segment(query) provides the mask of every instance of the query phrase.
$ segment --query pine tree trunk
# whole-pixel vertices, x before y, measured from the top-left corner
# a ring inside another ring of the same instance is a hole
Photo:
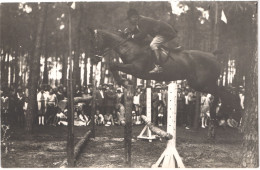
[[[64,53],[62,57],[63,58],[62,63],[62,82],[64,86],[67,86],[67,76],[68,62],[68,58]]]
[[[40,55],[41,43],[43,34],[43,30],[45,23],[47,11],[48,3],[42,3],[42,8],[39,14],[39,22],[38,24],[34,50],[33,57],[31,57],[32,61],[31,70],[30,68],[31,73],[30,76],[31,76],[30,80],[29,92],[28,111],[26,115],[26,124],[25,128],[27,133],[32,133],[33,121],[34,116],[35,112],[35,104],[37,93],[37,88],[39,73],[39,69],[38,67],[40,63]]]
[[[80,59],[80,49],[81,43],[80,45],[81,37],[81,31],[80,31],[82,20],[82,15],[83,11],[82,13],[83,8],[82,4],[79,2],[78,1],[79,8],[77,12],[78,21],[77,25],[76,34],[76,45],[74,59],[74,65],[73,72],[74,76],[73,76],[75,79],[75,84],[79,86],[80,88],[81,86],[80,76],[81,78],[80,73],[79,61]]]
[[[48,75],[48,60],[47,62],[48,58],[48,54],[45,54],[44,70],[43,75],[43,79],[42,84],[44,84],[48,85],[49,82],[47,81],[49,80]]]
[[[15,85],[16,89],[19,85],[19,81],[20,79],[19,75],[20,67],[19,63],[20,53],[18,49],[17,51],[14,62],[15,68],[15,83],[14,81]]]
[[[15,70],[14,72],[15,68],[14,65],[15,63],[13,59],[10,63],[10,86],[13,86],[14,80],[14,74]]]
[[[252,26],[252,30],[247,34],[250,41],[251,50],[246,60],[249,64],[248,65],[246,74],[245,79],[245,112],[242,117],[242,129],[243,135],[242,152],[241,167],[251,168],[255,168],[259,167],[259,150],[258,121],[258,58],[257,27],[257,15],[255,15],[255,24],[253,21],[250,26]]]
[[[88,57],[87,52],[85,52],[86,56],[85,54],[84,63],[84,79],[83,86],[85,86],[86,88],[87,84],[87,77],[88,73],[86,72],[88,72],[87,67],[88,61]]]
[[[257,168],[259,165],[259,157],[258,148],[259,150],[258,141],[258,71],[257,66],[258,60],[257,56],[257,52],[256,50],[253,61],[251,63],[250,75],[248,77],[246,83],[246,90],[247,88],[245,95],[245,113],[243,114],[242,123],[243,134],[242,155],[241,167],[253,168]]]

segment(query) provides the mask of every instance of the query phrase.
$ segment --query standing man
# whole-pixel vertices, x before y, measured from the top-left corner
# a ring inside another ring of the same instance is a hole
[[[162,72],[162,68],[160,65],[160,53],[158,48],[163,44],[173,39],[177,36],[177,32],[172,26],[165,22],[151,18],[139,15],[136,9],[129,9],[127,13],[127,19],[129,20],[130,24],[134,26],[134,30],[131,32],[139,32],[130,36],[132,37],[130,38],[138,39],[142,39],[149,35],[154,38],[150,44],[151,49],[154,51],[156,57],[156,61],[155,66],[149,73],[158,73]]]
[[[102,115],[106,114],[104,112],[104,92],[101,85],[100,84],[96,93],[96,106],[98,110],[99,110]]]
[[[44,117],[47,110],[47,96],[42,87],[41,90],[37,95],[38,111],[38,121],[39,125],[44,125]]]

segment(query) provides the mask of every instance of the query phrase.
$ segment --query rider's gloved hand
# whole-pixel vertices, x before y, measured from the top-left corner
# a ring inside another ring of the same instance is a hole
[[[134,34],[130,34],[126,37],[129,39],[134,39]]]

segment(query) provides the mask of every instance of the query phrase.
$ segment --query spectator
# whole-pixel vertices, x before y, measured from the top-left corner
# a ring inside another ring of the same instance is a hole
[[[163,124],[163,118],[165,110],[165,107],[162,100],[160,100],[158,104],[158,124],[159,126],[163,126],[164,122]]]
[[[125,108],[123,104],[121,103],[117,103],[116,106],[117,121],[118,126],[119,125],[123,125],[124,127],[125,123]]]
[[[93,93],[92,95],[93,92],[93,85],[92,84],[88,84],[87,86],[88,92],[92,97]]]
[[[86,116],[90,119],[91,119],[91,112],[92,106],[91,108],[92,104],[92,100],[89,102],[85,102],[85,105],[83,105],[83,111]],[[85,90],[82,96],[83,98],[87,98],[92,96],[90,95],[92,94],[88,93],[88,88],[85,88]]]
[[[107,88],[109,89],[105,92],[105,103],[106,115],[110,115],[110,114],[114,117],[112,118],[116,118],[115,111],[116,93],[115,95],[115,93],[112,86],[111,85]]]
[[[137,117],[140,117],[140,95],[138,91],[136,91],[134,96],[133,97],[134,113],[133,111],[134,120],[135,125],[137,122]],[[138,123],[140,124],[139,121]]]
[[[37,95],[38,111],[38,124],[40,125],[44,125],[44,118],[47,108],[47,96],[43,89],[44,88],[42,88]]]
[[[49,95],[47,97],[47,108],[46,119],[48,124],[53,125],[53,121],[55,116],[57,112],[57,106],[58,102],[56,94],[54,94],[53,89],[50,89]]]
[[[140,98],[140,114],[142,115],[146,115],[146,89],[144,88],[141,89]]]
[[[97,108],[95,116],[95,124],[97,125],[101,125],[105,124],[104,117]]]
[[[21,87],[20,85],[17,90],[17,110],[16,108],[17,114],[17,121],[20,126],[23,126],[24,120],[24,110],[23,112],[24,101],[25,97]]]
[[[243,87],[241,87],[239,91],[240,105],[243,111],[244,109],[244,97],[245,93],[244,95],[245,91]]]
[[[124,103],[123,92],[121,88],[117,88],[116,95],[116,104],[120,103]]]
[[[67,87],[64,86],[63,88],[63,92],[64,98],[67,98]]]
[[[162,97],[162,101],[165,108],[164,110],[163,119],[163,124],[167,124],[167,110],[168,96],[168,92],[167,88],[169,88],[165,85],[166,86],[163,86],[161,91]]]
[[[2,112],[1,117],[1,122],[2,124],[6,124],[10,123],[7,121],[9,121],[8,117],[9,118],[8,114],[9,108],[9,99],[8,95],[6,91],[3,91],[1,95],[1,114]]]
[[[177,125],[179,126],[183,125],[184,122],[183,121],[185,102],[185,96],[183,92],[181,91],[184,89],[178,88],[177,99]]]
[[[96,107],[101,113],[102,114],[104,115],[105,114],[104,101],[104,96],[105,98],[104,93],[104,91],[101,85],[100,85],[97,90],[96,93]]]
[[[106,115],[104,115],[105,126],[115,125],[114,124],[114,119],[111,113],[107,112],[106,111]]]
[[[201,127],[204,128],[207,126],[207,121],[210,109],[210,98],[206,96],[208,95],[205,93],[203,93],[201,97],[201,113],[200,115],[201,119],[201,123],[202,123]]]
[[[58,87],[57,96],[57,98],[58,102],[62,100],[64,100],[65,97],[63,89],[63,86],[62,85]]]
[[[152,122],[156,125],[158,125],[158,118],[157,120],[158,116],[158,111],[159,97],[158,93],[160,89],[160,87],[159,89],[157,85],[157,88],[154,89],[152,93]]]
[[[27,113],[28,103],[28,99],[29,93],[28,92],[28,88],[25,89],[24,100],[23,110],[24,112],[24,119],[26,117]]]
[[[76,85],[74,93],[74,97],[81,97],[82,95],[81,89],[80,89],[79,85]]]
[[[187,118],[186,125],[186,129],[190,129],[191,125],[192,127],[193,118],[195,110],[195,106],[196,98],[193,90],[190,90],[187,95],[186,98],[187,101],[185,102],[189,103],[185,106],[187,106]]]
[[[16,111],[17,107],[15,106],[17,106],[17,102],[15,90],[11,87],[9,91],[10,91],[9,95],[8,99],[9,97],[9,106],[8,115],[8,119],[11,125],[15,125],[17,122],[17,118]]]

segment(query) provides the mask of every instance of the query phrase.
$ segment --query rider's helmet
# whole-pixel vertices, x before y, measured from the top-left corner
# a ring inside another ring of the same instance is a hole
[[[136,15],[139,16],[138,11],[136,9],[130,8],[127,12],[127,19],[129,19],[131,17]]]

